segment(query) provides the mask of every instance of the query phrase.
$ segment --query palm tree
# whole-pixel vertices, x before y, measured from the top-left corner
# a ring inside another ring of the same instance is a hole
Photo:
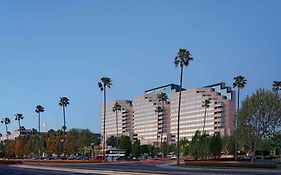
[[[278,90],[279,92],[281,89],[281,81],[273,81],[272,87],[273,85],[272,90],[278,94]]]
[[[120,104],[116,102],[113,107],[113,112],[115,112],[116,116],[116,147],[118,147],[118,111],[121,111],[121,105]]]
[[[69,99],[68,98],[63,96],[64,97],[60,97],[59,105],[62,107],[63,114],[64,126],[63,124],[62,128],[64,132],[64,140],[66,136],[65,130],[66,132],[67,127],[66,126],[65,113],[65,109],[67,106],[68,104],[69,106]]]
[[[22,114],[20,113],[16,113],[15,116],[15,120],[18,120],[19,126],[19,131],[23,130],[21,129],[20,120],[22,120],[24,118]]]
[[[209,108],[210,104],[211,103],[209,99],[206,99],[201,102],[203,103],[202,106],[205,110],[204,120],[203,129],[203,133],[204,135],[206,120],[206,113],[207,115],[206,111],[207,113],[207,108]]]
[[[98,87],[99,87],[102,92],[103,90],[104,100],[104,109],[103,107],[104,112],[103,125],[103,158],[105,158],[105,141],[106,143],[105,136],[105,127],[106,111],[106,87],[111,88],[112,82],[111,84],[111,79],[108,77],[102,77],[100,82],[98,82]]]
[[[234,79],[233,88],[237,88],[238,89],[237,98],[237,115],[239,111],[239,102],[240,94],[240,90],[244,88],[246,84],[247,80],[242,76],[241,75],[234,77]],[[238,142],[236,138],[235,145],[235,161],[237,161],[237,156],[238,146]],[[237,118],[236,116],[235,122],[236,130],[237,128]]]
[[[180,114],[181,100],[182,82],[183,72],[183,68],[184,66],[188,66],[191,60],[192,62],[193,58],[188,50],[180,48],[177,54],[177,55],[174,60],[174,63],[176,67],[180,66],[180,87],[179,96],[178,113],[177,130],[177,165],[181,164],[180,163],[179,154],[179,134],[180,118]]]
[[[159,120],[159,116],[161,111],[162,113],[162,108],[159,106],[157,106],[155,110],[155,111],[157,114],[157,123]],[[158,128],[159,128],[157,124],[157,146],[158,144]]]
[[[38,112],[38,134],[40,134],[40,115],[43,111],[44,113],[44,107],[40,106],[42,105],[37,105],[35,111],[37,114]]]
[[[166,110],[164,105],[166,101],[167,103],[168,98],[167,94],[162,92],[162,94],[161,92],[158,96],[158,98],[162,103],[162,119],[163,121],[166,116],[166,112],[165,114]],[[162,154],[163,141],[162,143],[163,137],[163,123],[162,121],[161,132],[160,140],[161,150],[162,155],[163,153]]]
[[[4,119],[3,117],[1,123],[5,124],[6,134],[7,139],[9,140],[10,131],[9,133],[8,128],[8,124],[10,124],[11,123],[10,118],[6,117]]]

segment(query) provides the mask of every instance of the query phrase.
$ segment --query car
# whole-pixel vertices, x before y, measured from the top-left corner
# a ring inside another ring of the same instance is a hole
[[[92,157],[88,160],[103,160],[103,156],[97,155],[97,156]]]

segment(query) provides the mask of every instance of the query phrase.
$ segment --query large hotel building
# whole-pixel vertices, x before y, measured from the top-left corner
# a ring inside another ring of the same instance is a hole
[[[118,134],[129,135],[131,139],[139,139],[142,144],[148,144],[159,145],[160,140],[161,138],[169,143],[175,142],[177,139],[178,105],[180,86],[173,84],[168,85],[148,90],[142,95],[134,97],[132,101],[126,100],[115,100],[107,104],[105,131],[107,138],[111,135],[116,135],[116,114],[112,110],[113,106],[116,102],[120,104],[123,110],[118,111]],[[235,103],[235,93],[230,87],[226,87],[224,82],[200,88],[186,89],[182,89],[182,95],[180,117],[180,131],[179,135],[180,139],[186,139],[190,140],[197,130],[202,131],[204,122],[205,110],[202,106],[204,100],[207,99],[211,102],[207,110],[206,115],[205,130],[211,135],[215,133],[219,133],[223,136],[227,135],[231,135],[234,129]],[[168,97],[168,101],[164,103],[157,98],[160,93],[166,93]],[[103,133],[103,107],[101,107],[101,133]],[[165,110],[159,112],[155,111],[158,106]]]

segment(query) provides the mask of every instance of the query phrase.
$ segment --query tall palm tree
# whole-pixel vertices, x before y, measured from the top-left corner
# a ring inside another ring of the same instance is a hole
[[[206,114],[207,111],[207,108],[209,108],[210,104],[211,103],[209,99],[206,99],[201,102],[203,103],[202,106],[203,107],[205,111],[204,118],[203,131],[203,135],[205,131],[206,117],[207,112]]]
[[[22,114],[20,113],[16,113],[15,116],[15,120],[18,120],[19,126],[19,131],[23,130],[21,129],[20,120],[22,120],[24,118]]]
[[[112,85],[111,80],[109,77],[102,77],[100,82],[98,82],[98,87],[99,87],[102,92],[103,90],[104,100],[104,109],[103,107],[104,112],[103,125],[103,158],[105,158],[105,141],[106,143],[105,136],[105,127],[106,111],[106,90],[107,86],[109,88],[111,88]]]
[[[280,91],[281,89],[281,81],[273,81],[272,88],[272,90],[276,92],[278,95],[278,91]]]
[[[63,120],[64,122],[62,128],[64,132],[64,140],[66,136],[65,130],[66,131],[67,128],[66,125],[65,113],[65,109],[67,106],[68,104],[69,106],[69,99],[66,97],[63,96],[61,97],[60,98],[59,104],[62,108],[63,114]]]
[[[178,166],[180,164],[179,153],[179,134],[180,118],[180,114],[181,100],[182,84],[183,72],[183,68],[184,66],[188,66],[191,60],[192,62],[193,58],[188,50],[180,48],[177,54],[177,55],[174,60],[174,63],[176,67],[180,66],[180,87],[179,96],[178,113],[177,130],[177,162]]]
[[[162,92],[162,94],[161,92],[158,96],[158,98],[162,103],[162,116],[163,120],[166,119],[166,115],[165,102],[167,102],[168,98],[167,94]],[[162,153],[163,141],[163,125],[162,123],[161,130],[160,142],[161,148],[161,153],[164,154]]]
[[[40,134],[40,115],[43,111],[44,113],[44,107],[40,105],[37,105],[35,111],[37,114],[38,112],[38,134]]]
[[[5,124],[6,134],[6,138],[9,140],[10,131],[9,133],[8,129],[8,125],[11,123],[10,118],[6,117],[4,118],[2,118],[1,123]]]
[[[162,111],[162,108],[159,106],[157,106],[155,110],[155,111],[157,114],[157,123],[159,121],[159,116]],[[158,123],[157,125],[157,146],[158,144],[158,127],[159,129]]]
[[[239,111],[239,107],[240,101],[239,102],[240,95],[240,90],[244,88],[246,84],[247,80],[242,76],[241,75],[234,77],[234,79],[233,88],[237,88],[238,89],[237,98],[237,115]],[[237,156],[238,146],[238,142],[236,138],[235,145],[235,161],[237,161]],[[237,130],[237,116],[235,120],[235,126]]]
[[[121,105],[120,104],[116,102],[113,107],[113,112],[115,112],[116,116],[116,147],[118,147],[118,111],[121,111]]]

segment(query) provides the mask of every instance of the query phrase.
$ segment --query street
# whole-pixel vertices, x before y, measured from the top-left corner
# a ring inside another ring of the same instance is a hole
[[[264,174],[277,175],[281,174],[280,170],[249,169],[228,168],[224,169],[214,168],[207,168],[195,167],[191,168],[171,166],[163,163],[156,163],[134,162],[121,162],[117,163],[95,163],[65,164],[45,164],[38,167],[37,165],[14,165],[9,167],[1,166],[0,169],[0,174],[24,174],[28,175],[43,174],[49,175],[58,174],[116,174],[120,175],[123,174],[136,174],[140,175],[151,174],[176,174],[174,175],[193,174],[203,175],[212,174],[243,175],[260,175]],[[34,170],[39,168],[41,170]]]

